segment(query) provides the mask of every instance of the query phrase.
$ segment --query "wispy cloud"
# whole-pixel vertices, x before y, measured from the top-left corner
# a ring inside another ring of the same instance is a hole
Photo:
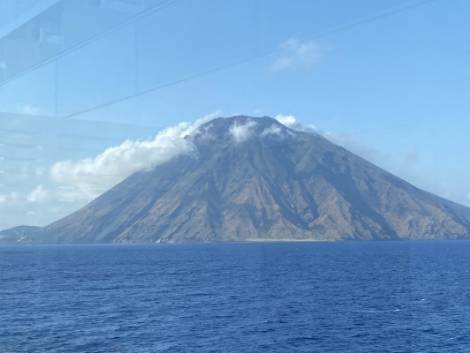
[[[178,126],[163,130],[151,140],[128,140],[117,146],[109,148],[94,158],[88,158],[76,161],[67,160],[55,163],[51,170],[51,176],[53,181],[61,185],[72,186],[76,187],[91,198],[95,197],[107,188],[117,183],[134,172],[156,166],[180,154],[192,152],[192,144],[184,138],[191,126],[187,124],[179,124]]]
[[[46,200],[49,195],[49,192],[42,186],[44,185],[39,185],[33,189],[27,197],[27,201],[33,203],[42,202]]]
[[[77,192],[82,194],[91,199],[97,196],[135,172],[152,168],[182,154],[189,154],[194,153],[194,147],[192,143],[184,138],[193,132],[203,123],[214,117],[213,113],[192,123],[184,122],[172,127],[167,128],[157,133],[153,139],[145,140],[127,140],[117,146],[109,148],[97,156],[76,161],[68,160],[58,162],[53,165],[50,172],[50,177],[55,184],[61,186],[63,191],[70,196]]]
[[[289,115],[279,114],[275,116],[275,119],[280,123],[288,127],[291,127],[296,125],[297,124],[297,120],[293,115]]]
[[[253,121],[248,121],[247,123],[241,124],[234,123],[230,128],[229,132],[236,143],[241,143],[246,141],[252,136],[254,128],[255,128],[257,124]]]
[[[293,115],[278,114],[275,117],[276,120],[283,125],[295,130],[313,133],[319,133],[318,129],[315,125],[311,124],[306,125],[299,122],[297,118]]]
[[[278,136],[282,136],[283,132],[283,130],[278,126],[273,124],[268,128],[263,130],[261,135],[264,136],[268,136],[273,135]]]
[[[15,192],[10,192],[8,193],[0,194],[0,205],[5,204],[10,204],[18,201],[20,198],[19,194]]]
[[[272,71],[279,71],[296,68],[303,69],[311,69],[318,61],[321,55],[320,47],[317,42],[310,40],[303,41],[297,38],[291,38],[280,44],[280,53],[276,60],[272,63],[270,67]]]
[[[43,203],[49,200],[49,196],[51,196],[51,191],[45,189],[43,185],[41,184],[35,187],[30,191],[21,191],[23,192],[16,191],[0,194],[0,205],[13,206],[11,205],[22,206],[26,206],[26,204],[38,204]]]

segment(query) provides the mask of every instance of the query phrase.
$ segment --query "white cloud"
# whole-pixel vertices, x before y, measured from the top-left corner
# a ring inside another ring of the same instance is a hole
[[[273,124],[268,128],[264,129],[261,135],[264,136],[272,135],[276,135],[281,136],[283,131],[282,130],[279,126]]]
[[[202,124],[214,116],[211,114],[192,123],[181,123],[175,126],[167,128],[161,131],[151,140],[127,140],[118,146],[109,148],[94,158],[88,158],[76,161],[66,160],[55,163],[51,168],[50,175],[52,181],[61,186],[62,195],[68,200],[75,197],[79,199],[84,197],[92,199],[135,172],[152,168],[181,154],[191,154],[195,152],[193,144],[184,138],[192,133]]]
[[[37,185],[39,186],[35,187],[27,197],[27,201],[32,203],[36,203],[45,201],[50,193],[47,190],[46,191],[42,185]]]
[[[159,132],[153,139],[132,141],[126,141],[118,146],[109,148],[102,153],[94,157],[75,161],[67,160],[57,162],[47,171],[43,166],[30,170],[29,177],[34,176],[42,181],[28,191],[26,189],[0,194],[0,215],[3,210],[15,210],[20,221],[11,218],[6,222],[0,222],[0,228],[8,228],[25,222],[29,224],[40,225],[47,224],[74,211],[134,172],[138,170],[151,168],[172,158],[182,153],[193,153],[194,148],[191,142],[184,138],[188,135],[195,134],[199,126],[220,114],[216,112],[200,119],[193,123],[182,123]],[[32,217],[25,221],[25,215]]]
[[[275,118],[278,122],[291,129],[294,130],[306,132],[313,134],[321,134],[317,127],[315,125],[311,124],[305,125],[300,123],[295,116],[291,115],[290,115],[279,114],[275,116]]]
[[[257,125],[255,121],[251,120],[243,124],[241,124],[235,123],[231,126],[229,131],[236,143],[240,143],[244,142],[250,138],[252,136],[254,128]]]
[[[14,192],[9,192],[11,193],[1,194],[0,195],[0,204],[8,204],[19,201],[20,197],[18,193]]]
[[[318,127],[314,124],[309,124],[305,126],[306,129],[311,131],[318,132],[319,132],[319,131]]]
[[[293,115],[289,115],[279,114],[275,116],[275,119],[280,123],[288,127],[291,127],[296,125],[297,124],[297,120]]]
[[[303,41],[296,38],[291,38],[280,45],[280,56],[271,64],[271,70],[275,71],[279,71],[293,68],[310,69],[318,62],[321,53],[319,45],[314,41],[311,40]]]

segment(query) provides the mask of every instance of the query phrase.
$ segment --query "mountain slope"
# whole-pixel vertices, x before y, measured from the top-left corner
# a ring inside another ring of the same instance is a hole
[[[420,190],[314,133],[292,130],[270,118],[240,117],[215,119],[203,125],[187,140],[194,144],[197,154],[180,156],[151,170],[136,173],[77,212],[44,228],[44,240],[52,242],[115,242],[119,243],[262,240],[266,239],[327,240],[454,239],[468,238],[470,234],[470,213],[469,209]]]

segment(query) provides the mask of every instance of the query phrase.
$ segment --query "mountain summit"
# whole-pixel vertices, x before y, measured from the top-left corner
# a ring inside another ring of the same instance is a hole
[[[192,147],[193,153],[181,155],[150,170],[137,172],[78,211],[42,229],[38,237],[51,242],[93,243],[97,242],[112,243],[232,241],[259,240],[382,240],[405,239],[457,239],[470,237],[470,210],[417,188],[312,132],[292,129],[271,118],[236,117],[217,118],[202,125],[184,138]]]

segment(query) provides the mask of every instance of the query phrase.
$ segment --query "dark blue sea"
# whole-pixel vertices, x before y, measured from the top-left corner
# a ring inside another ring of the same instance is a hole
[[[46,246],[0,247],[0,353],[116,352],[120,353],[181,352],[323,352],[365,353],[408,352],[443,353],[470,352],[470,242],[347,242],[343,243],[276,243],[132,246]]]

